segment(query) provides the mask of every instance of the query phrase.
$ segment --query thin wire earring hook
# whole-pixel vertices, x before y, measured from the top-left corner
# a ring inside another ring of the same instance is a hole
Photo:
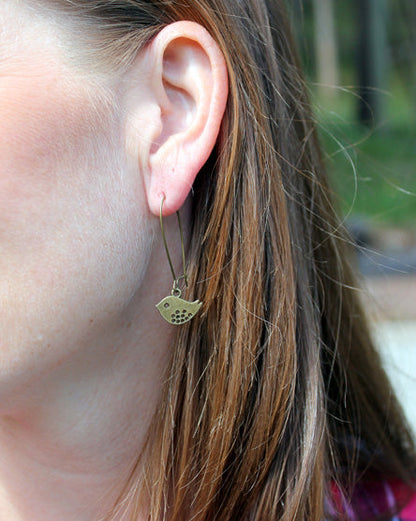
[[[169,251],[165,234],[162,215],[163,205],[167,196],[163,195],[160,207],[160,223],[165,250],[167,255],[170,268],[173,276],[174,282],[174,287],[177,286],[179,279],[176,275],[174,270],[173,265]],[[180,232],[182,253],[183,267],[183,276],[179,278],[183,277],[186,287],[188,287],[187,276],[186,272],[185,249],[184,244],[183,231],[179,211],[176,212]]]

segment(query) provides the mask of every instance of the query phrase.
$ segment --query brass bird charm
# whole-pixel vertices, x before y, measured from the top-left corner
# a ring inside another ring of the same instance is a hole
[[[163,318],[168,322],[175,325],[181,325],[189,321],[197,314],[203,304],[198,300],[193,302],[189,302],[181,298],[181,292],[178,287],[172,290],[172,295],[165,297],[156,306]]]

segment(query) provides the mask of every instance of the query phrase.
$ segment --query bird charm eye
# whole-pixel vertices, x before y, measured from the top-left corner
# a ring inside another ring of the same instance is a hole
[[[167,301],[164,305],[164,308],[169,308],[170,306],[170,305]]]

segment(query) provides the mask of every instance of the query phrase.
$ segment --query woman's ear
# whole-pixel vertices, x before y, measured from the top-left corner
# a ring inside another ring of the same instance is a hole
[[[166,197],[162,214],[168,215],[178,210],[184,202],[198,173],[208,158],[217,139],[226,104],[228,93],[228,85],[227,72],[224,58],[217,44],[207,31],[197,23],[186,21],[178,21],[162,29],[146,49],[147,59],[143,61],[149,67],[147,78],[153,92],[151,98],[156,106],[147,111],[150,118],[148,145],[141,150],[140,164],[145,166],[145,187],[149,208],[153,214],[159,215],[161,200]]]

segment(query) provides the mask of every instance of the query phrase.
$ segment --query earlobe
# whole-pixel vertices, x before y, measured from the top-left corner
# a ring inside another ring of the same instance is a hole
[[[147,195],[149,208],[154,215],[159,215],[161,198],[165,195],[164,215],[172,214],[181,207],[189,193],[196,176],[208,158],[217,139],[226,104],[228,92],[227,72],[224,58],[217,44],[203,27],[193,22],[182,21],[167,26],[160,32],[151,44],[150,52],[156,61],[152,79],[153,87],[159,92],[160,116],[160,132],[150,148],[148,157],[149,175],[147,186]]]

